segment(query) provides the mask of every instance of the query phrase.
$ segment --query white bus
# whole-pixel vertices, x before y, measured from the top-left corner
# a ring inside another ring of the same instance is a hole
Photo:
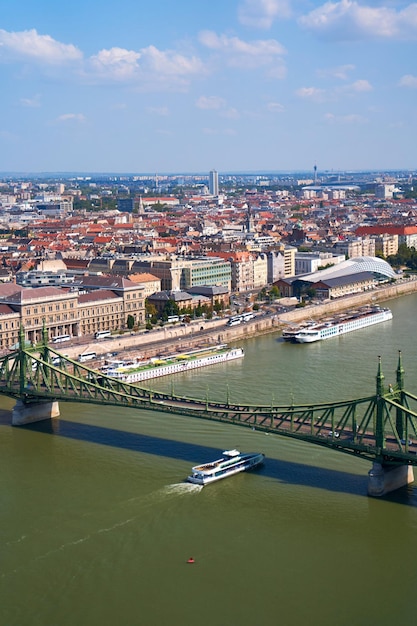
[[[180,321],[180,317],[175,315],[171,315],[173,316],[168,316],[167,321],[167,323],[174,323]]]
[[[254,318],[254,314],[251,312],[246,312],[242,314],[241,317],[244,322],[248,321]]]
[[[84,353],[80,355],[79,354],[78,361],[80,362],[84,362],[86,361],[95,359],[97,356],[95,352],[87,352],[89,353]]]
[[[52,342],[53,343],[59,343],[63,342],[70,341],[71,337],[71,336],[67,334],[65,335],[61,335],[53,337]]]
[[[242,320],[241,316],[236,316],[229,318],[229,319],[227,323],[228,326],[232,326],[237,325],[242,323]]]
[[[103,331],[97,331],[95,334],[95,339],[100,339],[104,338],[111,337],[111,331],[109,330],[105,330]]]

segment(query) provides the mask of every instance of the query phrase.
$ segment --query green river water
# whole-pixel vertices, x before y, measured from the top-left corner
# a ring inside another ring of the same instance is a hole
[[[10,427],[11,400],[2,399],[0,407],[0,525],[1,547],[0,626],[176,626],[363,625],[391,626],[393,622],[413,624],[416,615],[417,487],[410,486],[384,499],[369,499],[366,494],[369,463],[338,452],[249,429],[178,416],[82,404],[61,404],[61,419],[27,428]],[[374,394],[377,358],[381,354],[386,383],[394,382],[399,348],[403,354],[406,388],[417,393],[416,320],[417,294],[389,302],[394,320],[341,337],[310,345],[285,344],[277,333],[244,342],[245,359],[179,375],[152,381],[152,388],[170,391],[214,399],[256,403],[317,402]],[[266,462],[260,470],[235,476],[203,488],[183,482],[192,465],[215,458],[223,448],[265,452]]]

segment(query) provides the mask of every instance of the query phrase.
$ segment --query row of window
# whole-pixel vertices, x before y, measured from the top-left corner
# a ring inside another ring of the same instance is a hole
[[[123,305],[122,304],[118,305],[114,305],[103,307],[99,307],[86,310],[82,310],[81,315],[83,317],[90,317],[93,315],[102,315],[116,312],[123,312]]]
[[[60,314],[53,316],[48,316],[48,323],[59,322],[62,320],[66,321],[75,319],[75,314],[73,313],[67,314],[69,313],[65,313],[61,316]],[[32,319],[25,319],[25,325],[28,326],[39,325],[43,323],[43,318],[34,318]]]
[[[129,300],[130,300],[130,296],[132,295],[132,299],[137,299],[135,298],[140,297],[144,294],[140,293],[142,294],[132,293],[134,294],[126,294],[126,299]]]
[[[47,306],[37,307],[33,308],[32,314],[45,313],[47,308],[49,312],[53,312],[55,306],[55,311],[61,311],[61,304],[57,304],[53,305],[51,304]],[[24,315],[31,315],[31,308],[23,308],[22,313]],[[62,310],[67,310],[67,303],[63,302],[62,305]],[[72,309],[74,308],[74,302],[69,302],[69,308]]]
[[[18,328],[20,323],[20,320],[16,321],[16,325],[15,326],[15,322],[11,321],[12,322],[6,322],[0,323],[0,330],[7,329],[12,328],[10,329]]]

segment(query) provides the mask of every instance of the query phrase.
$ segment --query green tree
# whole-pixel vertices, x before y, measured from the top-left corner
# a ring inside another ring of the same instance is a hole
[[[417,253],[414,247],[409,248],[404,244],[400,244],[398,248],[397,254],[388,256],[387,261],[394,267],[406,267],[410,269],[417,269]]]
[[[269,294],[272,299],[276,299],[280,297],[280,291],[278,287],[274,285],[274,286],[271,287]]]
[[[151,206],[154,211],[161,212],[167,211],[168,209],[167,205],[163,203],[158,202]]]
[[[265,286],[264,288],[262,288],[258,294],[258,299],[261,300],[266,300],[267,296],[267,290]]]
[[[146,299],[145,301],[145,306],[146,318],[149,323],[154,324],[157,322],[158,315],[158,312],[155,306],[151,303],[149,303]]]
[[[135,324],[135,319],[133,315],[129,314],[127,318],[127,328],[130,330],[132,330]]]
[[[179,315],[179,309],[178,305],[174,300],[170,299],[166,302],[162,312],[161,317],[163,321],[167,321],[168,317],[170,316],[174,316]]]

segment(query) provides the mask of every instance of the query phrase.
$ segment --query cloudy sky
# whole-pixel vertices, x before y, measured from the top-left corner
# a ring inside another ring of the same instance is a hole
[[[312,170],[315,163],[319,170],[417,169],[417,3],[371,0],[155,0],[74,0],[65,3],[54,0],[0,0],[0,172],[116,172],[151,173],[225,171],[253,171]]]

